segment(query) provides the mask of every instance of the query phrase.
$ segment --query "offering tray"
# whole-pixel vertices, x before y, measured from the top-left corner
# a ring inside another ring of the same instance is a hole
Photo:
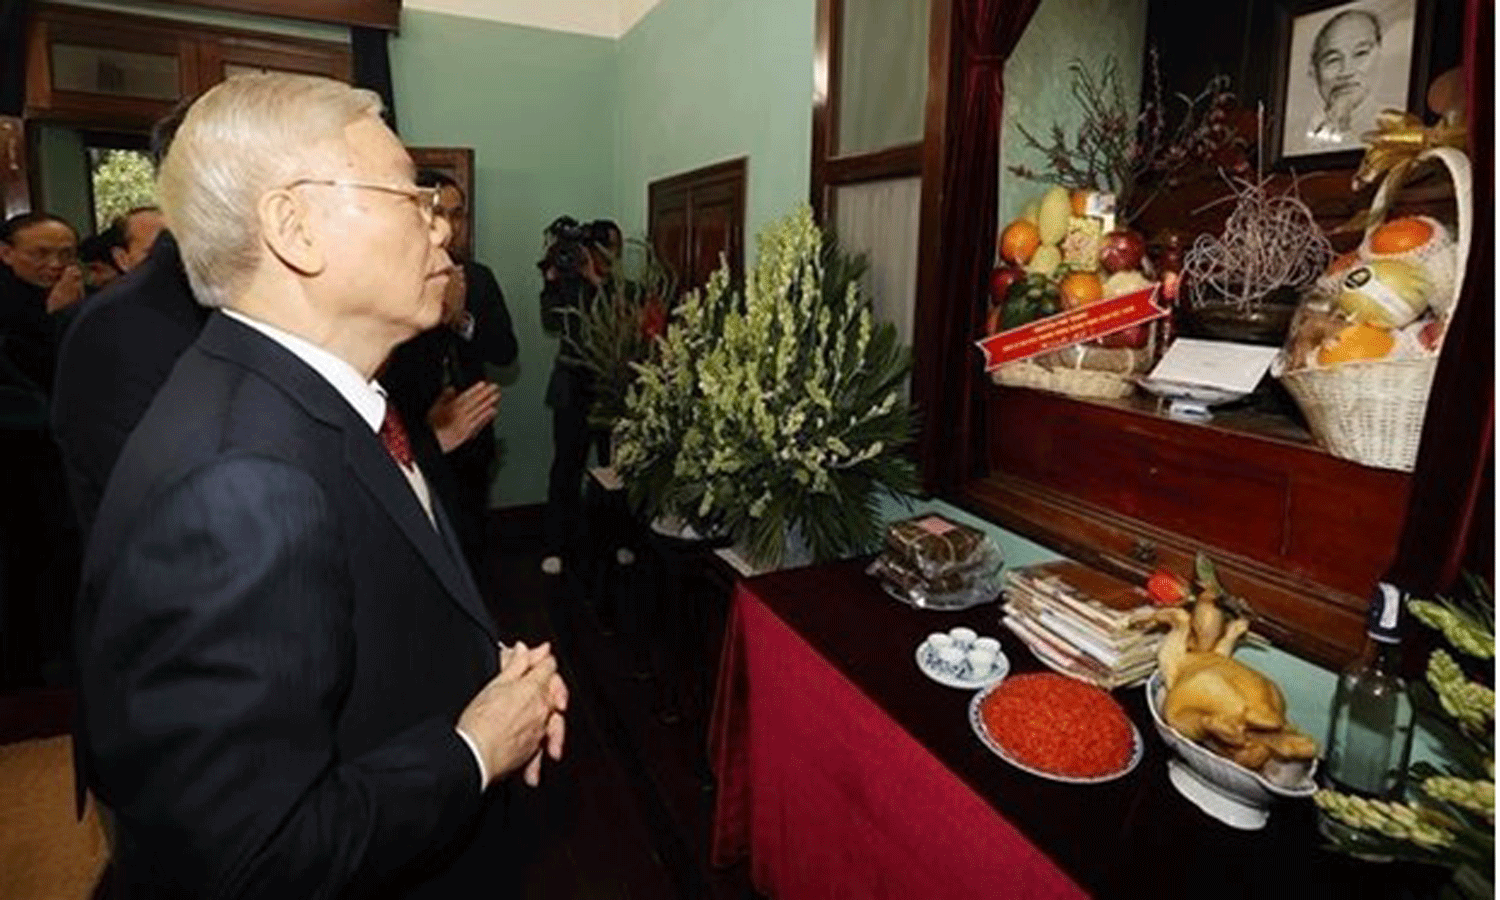
[[[1264,827],[1269,819],[1270,806],[1277,797],[1299,798],[1311,796],[1318,789],[1314,779],[1316,759],[1302,778],[1290,785],[1277,784],[1256,772],[1218,755],[1181,735],[1164,720],[1160,708],[1166,693],[1158,671],[1146,683],[1147,701],[1152,718],[1163,741],[1177,753],[1178,757],[1168,761],[1169,779],[1178,792],[1208,815],[1232,827],[1244,830],[1256,830]]]

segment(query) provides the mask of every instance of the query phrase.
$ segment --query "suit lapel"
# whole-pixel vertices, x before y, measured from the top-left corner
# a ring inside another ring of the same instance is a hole
[[[469,573],[463,556],[452,539],[436,493],[432,494],[433,511],[438,527],[428,518],[410,485],[376,435],[361,421],[358,428],[345,427],[346,461],[397,526],[416,548],[443,585],[461,608],[495,639],[498,632]]]
[[[322,376],[284,347],[251,328],[222,315],[212,315],[198,341],[199,348],[252,369],[285,392],[310,416],[343,432],[344,460],[414,547],[455,602],[494,640],[499,634],[469,574],[462,553],[448,547],[454,542],[439,533],[422,509],[416,495],[373,430]],[[434,494],[434,513],[442,515]]]

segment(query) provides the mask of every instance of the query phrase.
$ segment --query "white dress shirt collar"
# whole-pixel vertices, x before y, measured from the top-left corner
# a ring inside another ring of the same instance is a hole
[[[385,416],[387,401],[384,390],[376,381],[364,379],[349,363],[332,353],[298,336],[229,308],[223,308],[224,314],[260,332],[285,348],[321,375],[355,410],[371,429],[378,432]]]

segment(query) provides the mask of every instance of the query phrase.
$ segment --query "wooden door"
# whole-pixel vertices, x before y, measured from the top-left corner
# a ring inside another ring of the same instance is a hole
[[[673,271],[679,292],[701,287],[719,266],[722,256],[729,264],[732,280],[743,279],[745,160],[742,158],[653,182],[649,187],[649,240],[662,263]]]

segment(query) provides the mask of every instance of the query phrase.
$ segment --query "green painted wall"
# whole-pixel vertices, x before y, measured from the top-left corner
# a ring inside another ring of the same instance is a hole
[[[475,153],[475,257],[494,270],[513,318],[520,351],[516,365],[496,374],[505,392],[495,427],[501,442],[501,466],[491,493],[492,504],[503,506],[542,503],[551,459],[550,414],[542,400],[558,342],[542,330],[539,309],[540,275],[535,265],[543,248],[542,230],[560,213],[583,219],[616,216],[614,176],[617,44],[610,40],[407,10],[400,35],[389,43],[400,135],[410,146],[471,147]]]
[[[1112,54],[1118,61],[1124,97],[1133,113],[1138,103],[1145,41],[1146,0],[1042,0],[1030,24],[1005,66],[1005,106],[1001,140],[1001,165],[998,212],[1001,226],[1017,217],[1024,205],[1044,192],[1043,184],[1011,175],[1005,167],[1020,164],[1039,171],[1045,165],[1041,154],[1027,147],[1017,125],[1022,124],[1035,136],[1045,141],[1054,122],[1062,126],[1069,137],[1074,136],[1080,116],[1078,106],[1070,91],[1069,63],[1080,59],[1097,77],[1102,61]]]
[[[784,215],[808,196],[812,94],[813,0],[664,0],[620,40],[616,120],[617,148],[616,189],[620,223],[628,235],[645,235],[648,185],[653,180],[733,158],[747,155],[747,266],[753,263],[754,237],[763,226]]]
[[[92,234],[94,230],[88,195],[90,176],[84,144],[79,132],[72,128],[40,123],[34,126],[38,132],[37,144],[39,163],[41,208],[70,222],[82,238]]]

